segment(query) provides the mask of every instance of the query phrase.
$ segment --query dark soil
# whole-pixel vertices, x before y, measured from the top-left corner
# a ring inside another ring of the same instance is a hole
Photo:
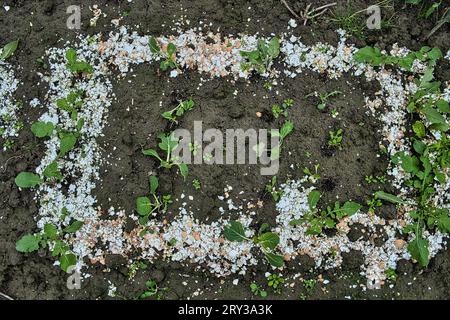
[[[177,127],[192,130],[194,120],[203,120],[203,129],[262,128],[279,128],[283,121],[271,118],[271,105],[289,97],[296,102],[288,116],[295,126],[295,131],[284,145],[278,182],[303,177],[303,168],[320,164],[322,198],[320,206],[349,199],[364,203],[380,185],[369,185],[363,180],[366,175],[384,175],[388,160],[383,156],[378,157],[379,123],[365,114],[363,95],[371,96],[380,88],[346,75],[337,81],[306,72],[301,78],[279,80],[279,96],[263,88],[264,81],[256,76],[251,79],[251,84],[241,81],[234,83],[229,79],[217,79],[206,82],[197,90],[201,77],[195,72],[187,72],[174,79],[157,73],[157,66],[142,65],[135,68],[133,73],[113,85],[117,98],[110,110],[104,138],[100,142],[107,160],[101,172],[102,180],[95,192],[99,203],[104,208],[111,206],[133,211],[135,198],[146,193],[149,172],[158,172],[162,193],[169,193],[178,199],[181,193],[194,196],[195,201],[188,201],[188,206],[201,221],[214,221],[225,202],[218,199],[228,185],[233,187],[232,195],[237,206],[262,200],[265,205],[258,209],[255,224],[266,222],[273,224],[275,219],[275,204],[264,188],[271,178],[259,175],[259,167],[246,165],[226,166],[190,165],[190,175],[184,183],[175,172],[161,171],[153,160],[142,155],[141,149],[151,147],[159,133],[171,129],[159,115],[173,106],[176,99],[192,98],[198,107],[183,117]],[[197,266],[159,261],[138,272],[133,280],[128,280],[128,270],[122,257],[111,256],[106,260],[110,273],[104,273],[105,267],[93,266],[87,271],[93,276],[84,281],[81,290],[67,290],[66,275],[55,266],[49,253],[20,255],[15,249],[15,243],[24,234],[36,231],[35,220],[38,208],[32,191],[18,191],[13,178],[21,171],[35,169],[42,156],[43,144],[32,136],[29,126],[45,111],[29,107],[28,102],[36,97],[43,99],[46,93],[45,84],[40,84],[37,72],[46,72],[35,62],[48,48],[76,38],[76,33],[66,29],[66,9],[73,1],[46,0],[42,1],[5,1],[12,9],[7,13],[0,7],[0,44],[20,38],[20,47],[11,61],[17,67],[16,75],[22,82],[16,97],[26,104],[20,116],[26,122],[13,150],[0,153],[0,290],[16,299],[107,299],[108,279],[118,287],[118,293],[127,298],[134,298],[145,289],[145,280],[154,279],[160,288],[169,288],[164,298],[173,299],[186,298],[199,288],[202,293],[200,299],[226,298],[252,299],[249,284],[253,281],[264,283],[264,273],[270,269],[263,261],[235,285],[231,283],[235,277],[220,279],[199,270]],[[192,25],[201,20],[212,23],[211,31],[220,27],[222,33],[283,33],[291,16],[280,1],[261,0],[245,1],[215,0],[179,1],[135,1],[131,5],[126,1],[82,1],[83,34],[107,33],[113,29],[109,20],[119,17],[122,12],[129,11],[122,24],[139,25],[139,32],[158,35],[172,33],[169,27],[183,14],[187,14]],[[289,263],[284,275],[302,273],[304,279],[315,279],[320,274],[331,282],[325,286],[319,283],[313,290],[307,291],[298,283],[292,288],[284,288],[281,295],[269,295],[275,299],[297,299],[301,296],[310,299],[447,299],[450,288],[450,255],[448,250],[440,252],[425,270],[408,261],[401,261],[398,268],[398,279],[379,290],[362,291],[359,285],[367,281],[358,274],[363,257],[357,252],[345,254],[342,270],[312,271],[314,264],[310,258],[302,257],[295,263]],[[448,27],[444,26],[429,39],[424,39],[436,20],[418,18],[418,8],[403,7],[403,1],[395,1],[396,7],[382,12],[387,20],[394,14],[393,25],[381,31],[365,31],[363,37],[353,37],[349,40],[360,46],[368,44],[388,48],[395,43],[415,50],[425,45],[439,46],[445,53],[450,46]],[[296,31],[307,45],[320,41],[336,44],[338,37],[329,14],[313,23],[298,27]],[[331,99],[327,111],[321,112],[316,108],[317,100],[304,97],[315,90],[322,92],[338,90],[344,94]],[[327,147],[328,132],[340,128],[344,129],[345,135],[342,151]],[[92,14],[87,7],[96,3],[108,17],[100,19],[96,27],[87,27]],[[438,67],[438,78],[449,80],[449,64]],[[352,1],[352,10],[357,11],[370,5],[370,1]],[[171,220],[182,199],[172,205],[166,219]],[[339,1],[337,12],[342,13],[349,9],[344,1]],[[192,187],[192,179],[199,179],[203,185],[199,191]],[[303,9],[308,1],[296,1],[295,10]],[[329,117],[329,111],[334,108],[340,113],[337,118]],[[358,238],[359,234],[355,228],[351,237]],[[314,5],[324,4],[329,1],[315,1]],[[391,208],[383,207],[387,215]],[[264,115],[258,119],[256,112]]]

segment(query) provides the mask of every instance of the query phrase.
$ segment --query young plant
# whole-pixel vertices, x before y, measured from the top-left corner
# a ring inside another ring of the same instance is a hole
[[[177,118],[180,117],[186,112],[193,109],[195,105],[194,101],[192,99],[188,99],[190,100],[180,102],[177,107],[169,111],[163,112],[162,116],[166,119],[177,124],[178,124],[178,122]]]
[[[194,179],[192,182],[193,187],[197,190],[200,190],[201,188],[201,183],[198,179]]]
[[[314,174],[309,168],[305,167],[303,170],[303,173],[307,176],[309,181],[312,183],[316,183],[321,177],[322,176],[318,173],[320,166],[320,164],[316,164],[314,167]]]
[[[58,108],[65,111],[69,113],[72,120],[76,121],[78,117],[78,113],[82,106],[84,98],[85,92],[82,90],[76,90],[78,91],[74,91],[70,92],[66,98],[57,99],[56,104]]]
[[[280,42],[278,38],[274,36],[267,44],[265,40],[261,39],[258,40],[256,50],[252,51],[240,51],[241,56],[246,59],[246,62],[242,63],[242,69],[245,71],[253,69],[260,74],[264,74],[269,71],[274,59],[278,57],[280,53]]]
[[[341,129],[336,130],[338,131],[331,131],[329,132],[329,136],[328,145],[331,147],[337,148],[340,150],[342,150],[343,132],[343,130]]]
[[[271,274],[267,276],[267,283],[269,287],[270,288],[277,294],[281,294],[281,286],[285,281],[285,279],[280,275],[275,274]]]
[[[149,47],[152,54],[156,55],[162,59],[160,63],[160,68],[163,72],[169,69],[178,69],[178,65],[176,61],[176,53],[177,49],[174,43],[169,43],[165,50],[161,48],[156,38],[150,36],[149,43]]]
[[[301,219],[295,219],[290,222],[291,227],[306,223],[308,226],[306,233],[310,235],[320,235],[324,229],[335,229],[337,222],[345,217],[352,216],[360,210],[362,206],[357,203],[349,201],[345,202],[342,206],[339,202],[335,202],[334,208],[329,206],[324,210],[320,211],[317,207],[317,203],[319,202],[321,196],[319,191],[313,189],[308,195],[308,200],[309,212],[304,215]]]
[[[269,184],[268,183],[265,187],[266,192],[269,192],[272,196],[274,201],[277,202],[280,198],[282,194],[283,193],[279,190],[276,190],[277,184],[277,177],[275,176],[273,176]]]
[[[186,179],[188,172],[188,168],[186,164],[179,162],[179,159],[175,158],[172,154],[174,150],[178,147],[179,140],[174,137],[173,133],[168,134],[162,134],[159,136],[160,142],[158,145],[161,150],[165,151],[166,154],[164,159],[160,157],[157,151],[153,149],[148,149],[143,151],[143,154],[147,156],[151,156],[157,159],[160,163],[160,167],[162,167],[170,170],[171,168],[175,166],[179,168],[180,172],[184,179]]]
[[[145,270],[148,268],[147,264],[141,261],[134,261],[130,266],[128,272],[128,279],[130,280],[134,278],[138,270]]]
[[[322,93],[314,92],[309,94],[304,98],[307,98],[313,96],[319,99],[321,103],[317,104],[317,109],[322,110],[323,110],[326,108],[330,98],[342,94],[342,92],[338,91],[332,91],[334,92],[326,93]]]
[[[154,176],[150,176],[149,181],[149,187],[150,197],[145,196],[137,198],[136,203],[136,210],[140,217],[138,222],[142,225],[146,225],[150,217],[156,215],[157,212],[165,213],[167,210],[169,204],[172,203],[171,197],[170,195],[166,195],[161,198],[156,193],[159,183],[158,178]]]
[[[16,244],[16,250],[22,253],[27,253],[49,248],[53,257],[59,257],[59,264],[61,269],[66,272],[68,271],[69,267],[76,265],[77,261],[77,257],[70,249],[68,244],[62,240],[64,234],[72,234],[79,230],[82,226],[83,222],[75,220],[75,221],[61,231],[54,225],[50,223],[45,224],[43,231],[41,233],[33,234],[28,234],[22,237]]]
[[[295,102],[291,99],[287,99],[285,100],[284,100],[281,106],[278,104],[276,104],[272,105],[272,112],[273,116],[277,119],[281,116],[287,117],[288,115],[288,109],[292,107],[294,103]]]
[[[271,150],[271,160],[275,160],[279,158],[281,153],[281,148],[286,137],[294,130],[294,126],[292,122],[288,120],[288,121],[285,122],[280,130],[271,130],[271,136],[274,137],[278,137],[279,139],[279,143],[277,147],[273,147]]]
[[[316,286],[317,282],[317,280],[313,279],[306,279],[304,280],[303,281],[303,286],[308,293],[314,290]]]
[[[283,256],[272,253],[278,245],[280,240],[278,235],[272,232],[264,232],[267,227],[266,224],[261,227],[257,235],[255,235],[252,240],[246,236],[246,231],[243,226],[239,221],[230,221],[228,225],[224,227],[224,237],[228,240],[233,242],[237,242],[250,241],[259,246],[261,250],[270,264],[275,267],[281,267],[284,265]]]
[[[263,290],[257,283],[253,282],[250,285],[251,292],[256,296],[258,296],[262,298],[266,298],[267,296],[267,291]]]
[[[76,75],[89,74],[93,73],[94,70],[92,66],[88,63],[84,61],[80,60],[78,60],[78,56],[75,49],[71,48],[66,52],[67,67],[72,73]]]
[[[146,299],[151,297],[155,297],[157,301],[158,300],[163,300],[164,298],[165,293],[169,291],[169,288],[159,288],[156,281],[152,280],[148,280],[145,285],[146,285],[146,290],[138,296],[138,300]]]

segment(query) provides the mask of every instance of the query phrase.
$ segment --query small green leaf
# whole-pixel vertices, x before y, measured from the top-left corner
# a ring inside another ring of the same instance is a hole
[[[424,240],[420,234],[415,236],[417,237],[409,243],[408,246],[408,250],[414,260],[418,261],[419,263],[422,267],[426,267],[427,266],[429,262],[429,257],[428,242],[425,238]]]
[[[224,228],[224,235],[226,239],[230,241],[241,242],[245,240],[246,239],[244,227],[243,226],[240,222],[236,221],[230,221],[229,225]]]
[[[60,139],[60,147],[59,156],[62,157],[74,148],[77,142],[77,137],[72,133],[62,133]]]
[[[77,58],[77,54],[75,49],[71,48],[66,52],[66,58],[69,63],[74,64],[76,62]]]
[[[34,235],[29,234],[24,236],[16,243],[16,250],[20,252],[25,253],[36,251],[39,249],[39,238]]]
[[[269,252],[265,252],[265,256],[269,263],[273,266],[279,268],[283,266],[284,264],[283,256],[279,255]]]
[[[150,156],[152,156],[156,158],[160,159],[159,154],[153,149],[146,149],[148,150],[143,150],[143,155]]]
[[[5,60],[12,56],[16,50],[18,46],[18,41],[16,40],[17,41],[13,41],[5,45],[0,55],[0,60]]]
[[[176,51],[176,47],[173,43],[169,43],[167,47],[167,52],[169,56],[169,57],[173,55],[173,53],[174,55]]]
[[[147,197],[138,197],[136,201],[136,209],[139,215],[144,216],[145,216],[149,215],[152,210],[152,204],[149,198]]]
[[[46,223],[44,226],[44,232],[47,237],[52,240],[56,239],[56,238],[58,234],[58,230],[56,226],[50,223]]]
[[[355,202],[347,201],[349,202],[345,202],[342,208],[343,212],[348,216],[351,216],[358,212],[361,208],[362,206],[359,204]]]
[[[450,109],[449,104],[448,102],[442,99],[436,102],[436,105],[441,112],[449,114],[450,113]]]
[[[396,196],[382,191],[379,191],[375,193],[375,197],[378,199],[384,200],[395,204],[404,204],[405,202],[400,198]]]
[[[312,210],[316,208],[317,204],[320,199],[321,194],[320,193],[320,192],[316,190],[312,190],[308,195],[308,200],[309,208]]]
[[[58,165],[56,161],[54,161],[49,165],[47,166],[43,172],[43,175],[47,178],[55,178],[59,180],[61,180],[64,178],[59,170]]]
[[[420,121],[416,121],[412,126],[413,130],[417,136],[417,137],[422,138],[426,136],[425,128],[424,124]]]
[[[445,118],[435,109],[430,107],[428,107],[423,110],[428,121],[432,123],[433,124],[445,124],[446,122]]]
[[[36,122],[32,124],[31,129],[31,130],[36,137],[41,138],[49,136],[51,136],[53,131],[54,127],[53,123],[49,122]]]
[[[74,233],[80,229],[83,226],[84,222],[76,220],[73,222],[63,230],[66,233]]]
[[[179,164],[178,166],[180,170],[180,172],[184,179],[186,179],[188,175],[189,170],[187,165],[184,163]]]
[[[15,178],[15,182],[18,187],[23,188],[31,188],[36,186],[43,182],[41,178],[37,175],[33,173],[27,172],[22,172]]]
[[[154,37],[150,37],[149,41],[149,45],[151,53],[156,54],[160,52],[160,48],[157,41]]]
[[[69,267],[76,265],[77,261],[77,259],[75,255],[71,253],[67,253],[69,254],[63,254],[60,258],[59,260],[61,269],[66,272],[68,271]]]
[[[256,242],[266,249],[270,249],[273,250],[278,245],[280,240],[278,235],[272,232],[266,232],[258,237]]]
[[[150,192],[151,194],[155,194],[155,193],[157,189],[159,184],[158,179],[156,176],[150,176],[149,180],[150,188]]]

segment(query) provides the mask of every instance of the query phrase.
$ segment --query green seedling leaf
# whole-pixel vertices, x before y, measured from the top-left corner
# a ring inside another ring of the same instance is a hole
[[[187,165],[183,163],[179,164],[178,166],[180,170],[180,172],[184,179],[186,179],[188,175],[189,170]]]
[[[150,214],[152,210],[152,204],[149,198],[147,197],[138,197],[136,201],[136,209],[139,215],[144,216],[146,216]]]
[[[18,252],[27,253],[31,252],[36,251],[39,249],[39,239],[37,236],[28,234],[28,235],[23,236],[16,244],[16,249]]]
[[[59,260],[61,269],[66,272],[68,271],[69,267],[76,265],[77,261],[77,259],[75,255],[71,253],[67,253],[69,254],[63,254],[60,258]]]
[[[441,112],[449,114],[450,113],[450,109],[449,104],[447,101],[440,99],[442,100],[437,101],[436,104],[436,105]]]
[[[282,267],[284,264],[283,256],[275,254],[270,252],[266,252],[265,255],[266,258],[271,265],[278,268]]]
[[[58,168],[58,165],[56,161],[53,161],[51,164],[46,167],[43,173],[43,175],[47,178],[55,178],[62,181],[63,177]]]
[[[83,226],[84,222],[76,220],[73,222],[63,230],[66,233],[74,233],[76,232]]]
[[[44,233],[50,240],[54,240],[56,239],[58,234],[58,230],[56,226],[50,223],[48,223],[44,225]]]
[[[72,133],[62,133],[60,137],[60,147],[59,156],[62,157],[74,148],[77,142],[77,137]]]
[[[427,266],[429,262],[429,258],[428,241],[421,236],[416,234],[416,238],[408,244],[408,250],[414,260],[418,261],[419,263],[422,267],[426,267]]]
[[[279,243],[280,240],[278,235],[274,233],[270,232],[268,232],[263,234],[258,237],[256,242],[262,246],[263,248],[272,250],[276,248],[276,247]]]
[[[428,121],[432,123],[433,124],[446,124],[446,120],[445,119],[436,109],[429,107],[430,108],[426,108],[423,110]]]
[[[66,53],[66,57],[67,61],[71,64],[74,64],[76,62],[77,58],[77,54],[75,49],[71,48],[69,49],[68,49]]]
[[[9,43],[4,46],[0,55],[0,60],[5,60],[12,56],[16,50],[18,46],[18,42],[17,40]]]
[[[273,37],[269,43],[268,48],[268,53],[273,59],[277,58],[280,53],[280,45],[279,40],[277,37]]]
[[[247,239],[245,235],[245,231],[243,226],[240,222],[236,221],[230,221],[229,225],[224,228],[224,235],[226,239],[230,241],[241,242]]]
[[[384,200],[395,204],[404,204],[405,202],[400,198],[396,196],[382,191],[379,191],[375,193],[375,197],[378,199]]]
[[[15,178],[15,182],[18,187],[23,188],[31,188],[36,186],[43,182],[41,178],[37,175],[33,173],[27,172],[22,172]]]
[[[359,204],[354,202],[348,201],[349,202],[345,202],[342,208],[343,212],[348,216],[351,216],[358,212],[361,208],[362,206]]]
[[[156,150],[152,149],[146,149],[148,150],[143,150],[143,155],[150,156],[152,156],[156,158],[161,160],[161,157],[160,159],[159,155]]]
[[[360,49],[355,53],[354,57],[355,61],[359,62],[360,63],[367,63],[372,65],[377,66],[381,65],[383,60],[382,55],[380,49],[371,47],[370,46],[366,46],[366,47]]]
[[[321,195],[319,191],[315,190],[312,190],[308,195],[308,203],[310,210],[314,210],[316,207]]]
[[[32,124],[31,129],[31,130],[36,137],[41,138],[47,137],[51,136],[53,131],[54,127],[53,123],[49,122],[36,122]]]
[[[150,37],[149,42],[150,51],[154,54],[156,54],[160,53],[160,49],[159,45],[157,41],[154,37]]]
[[[426,136],[426,133],[424,124],[420,121],[416,121],[413,125],[413,127],[412,127],[414,132],[417,136],[418,138],[422,138]]]
[[[150,176],[149,180],[150,188],[150,192],[151,194],[155,194],[159,184],[158,179],[158,178],[154,176]]]

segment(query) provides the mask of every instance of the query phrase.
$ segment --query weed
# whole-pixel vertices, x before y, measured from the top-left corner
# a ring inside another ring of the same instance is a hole
[[[201,188],[201,183],[198,179],[194,179],[192,182],[193,187],[197,190],[200,190]]]
[[[385,275],[386,273],[386,278],[391,281],[394,282],[396,281],[398,276],[395,269],[390,268],[386,270]]]
[[[304,98],[308,98],[312,96],[319,98],[320,102],[317,106],[317,109],[322,110],[323,110],[326,108],[330,98],[331,98],[339,95],[343,93],[339,91],[332,91],[334,92],[326,93],[322,93],[314,92],[309,94]]]
[[[366,201],[368,208],[369,206],[368,212],[370,213],[374,213],[376,208],[382,206],[382,201],[379,199],[375,197]]]
[[[265,232],[265,229],[267,229],[267,225],[259,230],[258,234],[251,239],[246,236],[246,231],[243,226],[239,221],[230,221],[228,225],[224,227],[224,236],[227,240],[235,242],[250,241],[259,246],[268,261],[272,266],[277,267],[282,267],[284,263],[283,260],[283,256],[273,253],[273,251],[278,245],[280,240],[278,235],[272,232]]]
[[[279,202],[278,201],[283,193],[279,190],[277,192],[276,188],[277,182],[277,177],[275,176],[273,176],[270,182],[270,183],[265,186],[265,190],[271,194],[275,202]]]
[[[271,159],[274,160],[280,158],[281,148],[286,137],[293,131],[294,127],[293,123],[289,120],[284,123],[282,127],[279,131],[273,130],[271,130],[271,136],[274,137],[278,137],[279,139],[279,145],[276,147],[272,148],[271,153]]]
[[[169,292],[169,288],[159,288],[155,280],[148,280],[145,285],[146,285],[146,290],[138,296],[138,300],[146,299],[151,297],[155,297],[156,300],[163,300],[164,298],[165,293]]]
[[[308,224],[307,234],[312,235],[318,235],[322,233],[323,229],[331,229],[335,228],[338,221],[347,216],[351,216],[360,210],[361,205],[355,202],[349,201],[345,202],[342,206],[339,202],[335,202],[334,208],[329,206],[325,210],[319,211],[316,204],[319,202],[321,195],[317,190],[312,190],[308,195],[308,203],[310,211],[304,215],[301,219],[292,220],[289,224],[293,226],[299,225],[304,223]]]
[[[177,123],[178,123],[177,118],[180,117],[186,112],[193,109],[195,105],[194,101],[192,99],[188,99],[190,100],[180,102],[177,107],[169,111],[164,112],[162,115],[164,118],[172,122]]]
[[[72,120],[76,120],[78,116],[78,113],[82,106],[84,97],[85,96],[85,92],[81,90],[76,90],[78,91],[74,91],[70,92],[66,98],[61,98],[56,101],[56,104],[58,108],[65,111],[69,113]]]
[[[149,191],[152,199],[146,196],[137,198],[136,201],[136,210],[140,216],[139,221],[141,225],[145,225],[148,221],[151,216],[156,214],[156,212],[166,212],[169,204],[172,203],[171,196],[167,195],[160,198],[156,193],[159,183],[158,178],[154,176],[150,176],[149,181]]]
[[[266,298],[267,296],[267,291],[263,290],[257,283],[253,282],[250,285],[251,292],[256,296],[258,296],[262,298]]]
[[[194,156],[196,156],[200,147],[199,143],[196,141],[193,142],[195,143],[189,143],[189,149]]]
[[[179,162],[179,159],[173,157],[172,153],[178,146],[179,141],[174,137],[173,132],[169,134],[162,134],[159,136],[160,142],[158,145],[161,150],[165,151],[166,154],[164,159],[161,158],[156,150],[152,149],[143,150],[143,154],[147,156],[151,156],[155,158],[160,161],[160,167],[162,167],[170,170],[172,167],[177,166],[179,169],[181,174],[185,179],[188,174],[188,168],[186,164]]]
[[[69,267],[73,266],[77,263],[77,258],[73,252],[70,249],[68,244],[62,240],[66,234],[72,234],[79,230],[82,226],[83,222],[75,220],[68,226],[62,230],[58,230],[56,226],[50,223],[45,224],[42,232],[35,234],[28,234],[22,237],[16,244],[16,250],[23,253],[27,253],[37,251],[40,249],[44,249],[49,248],[53,257],[59,256],[59,260],[60,268],[67,273]]]
[[[85,74],[90,74],[94,71],[92,66],[88,63],[84,61],[80,60],[78,60],[78,57],[75,49],[71,48],[66,53],[67,64],[67,68],[74,74],[78,75]]]
[[[147,264],[141,261],[134,261],[130,266],[128,272],[128,279],[130,280],[134,278],[138,270],[145,270],[148,268]]]
[[[266,279],[267,279],[268,285],[276,294],[281,294],[281,286],[285,281],[285,279],[280,275],[275,274],[272,274],[268,275]]]
[[[307,176],[309,181],[312,183],[316,183],[321,177],[322,176],[318,173],[319,167],[320,169],[320,164],[316,164],[314,167],[314,174],[309,168],[305,167],[303,170],[303,173]]]
[[[328,145],[331,147],[337,148],[340,150],[342,150],[343,132],[343,130],[341,129],[336,130],[338,131],[331,131],[329,132],[329,136]]]
[[[161,48],[158,42],[154,37],[150,37],[148,45],[149,45],[151,53],[160,57],[162,60],[160,63],[160,68],[163,72],[169,69],[178,69],[178,65],[176,61],[176,55],[177,47],[172,43],[168,44],[166,49]]]
[[[274,59],[278,57],[280,53],[280,43],[278,38],[274,37],[267,43],[264,39],[259,39],[257,43],[257,49],[253,51],[240,51],[241,56],[247,60],[246,62],[242,64],[242,69],[246,71],[252,69],[256,70],[259,74],[263,74],[269,71]]]
[[[309,279],[307,280],[303,280],[303,286],[308,293],[312,292],[315,288],[317,283],[317,280],[313,279]]]

